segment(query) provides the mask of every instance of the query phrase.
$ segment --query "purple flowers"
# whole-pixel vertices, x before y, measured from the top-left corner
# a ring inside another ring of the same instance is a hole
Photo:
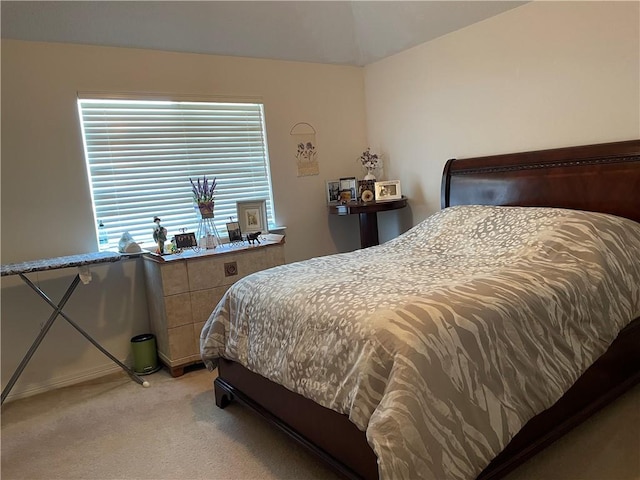
[[[210,202],[214,200],[214,195],[217,182],[215,176],[211,181],[204,175],[202,181],[199,177],[195,183],[191,178],[189,179],[191,183],[192,187],[192,192],[196,203]]]

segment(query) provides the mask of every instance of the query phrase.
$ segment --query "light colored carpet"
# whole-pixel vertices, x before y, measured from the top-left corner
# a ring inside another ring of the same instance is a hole
[[[339,479],[334,473],[278,430],[240,405],[233,404],[222,411],[215,406],[212,385],[214,375],[201,368],[174,379],[164,370],[146,377],[152,387],[144,389],[121,374],[5,404],[2,409],[1,454],[2,480],[70,479],[95,480],[120,479],[241,479]],[[568,480],[640,480],[640,387],[636,388],[510,475],[507,480],[557,479]]]

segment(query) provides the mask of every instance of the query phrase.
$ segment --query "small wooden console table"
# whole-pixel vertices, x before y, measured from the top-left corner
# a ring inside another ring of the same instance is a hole
[[[365,248],[379,244],[377,213],[381,211],[386,211],[404,208],[407,204],[407,198],[403,196],[401,199],[378,202],[352,202],[341,204],[333,204],[328,206],[329,214],[344,215],[359,214],[359,219],[361,248]]]

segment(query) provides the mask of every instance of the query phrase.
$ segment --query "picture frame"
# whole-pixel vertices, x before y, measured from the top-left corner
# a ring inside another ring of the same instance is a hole
[[[255,199],[257,200],[238,201],[236,203],[238,223],[239,223],[241,232],[246,234],[260,232],[267,234],[268,232],[268,227],[266,211],[266,199]]]
[[[226,227],[229,239],[229,243],[239,242],[243,242],[242,236],[242,232],[239,221],[231,221],[226,223]]]
[[[392,180],[390,181],[379,181],[375,182],[375,202],[387,201],[402,199],[401,189],[401,185],[399,180]]]
[[[196,233],[191,232],[187,233],[180,233],[175,235],[175,242],[176,248],[180,249],[187,248],[192,248],[197,247],[197,242],[195,234]]]
[[[375,198],[375,180],[358,180],[358,197],[360,202],[366,203],[373,202]]]
[[[340,180],[328,180],[326,182],[326,186],[327,204],[334,204],[339,203],[340,199]]]
[[[356,177],[345,177],[339,179],[340,187],[339,194],[341,203],[356,202],[358,201],[357,190],[357,181]]]

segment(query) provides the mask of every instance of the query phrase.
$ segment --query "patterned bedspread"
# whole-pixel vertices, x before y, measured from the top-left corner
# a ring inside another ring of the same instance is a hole
[[[378,458],[381,479],[474,479],[532,416],[551,406],[604,351],[626,324],[640,315],[640,223],[608,215],[547,208],[460,206],[442,210],[392,241],[376,247],[289,264],[253,274],[235,283],[212,313],[201,334],[201,354],[210,370],[220,356],[239,362],[251,370],[346,416],[365,432]]]

